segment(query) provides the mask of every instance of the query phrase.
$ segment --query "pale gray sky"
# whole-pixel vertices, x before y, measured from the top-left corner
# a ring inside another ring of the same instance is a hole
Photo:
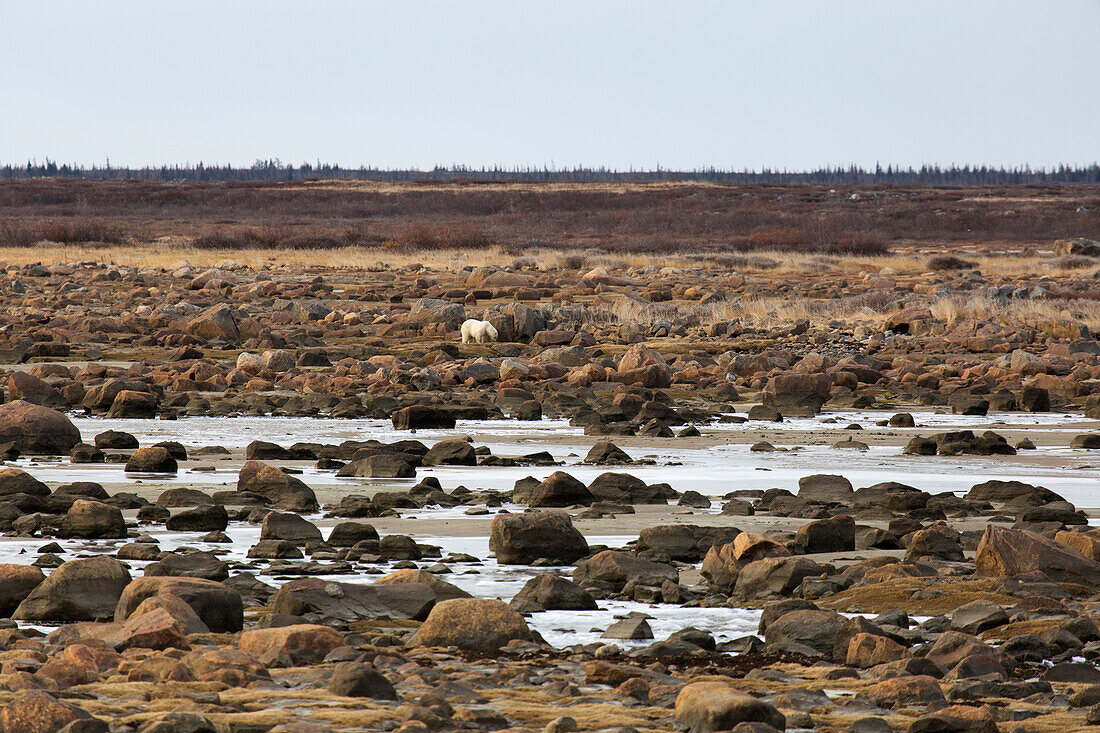
[[[756,0],[752,2],[442,1],[337,1],[0,0],[0,163],[51,158],[60,162],[130,165],[208,162],[248,164],[257,158],[405,168],[443,164],[694,168],[698,167],[803,169],[828,164],[1024,164],[1090,163],[1100,159],[1100,0]]]

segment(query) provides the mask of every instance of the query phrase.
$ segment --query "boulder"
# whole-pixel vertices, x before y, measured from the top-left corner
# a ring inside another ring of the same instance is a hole
[[[552,610],[597,610],[598,607],[593,597],[581,587],[568,579],[548,573],[541,573],[529,579],[518,593],[510,600],[510,605],[519,612],[524,613]]]
[[[8,496],[20,494],[25,494],[30,496],[43,497],[49,496],[51,492],[48,486],[25,471],[17,468],[5,468],[0,470],[0,496]]]
[[[7,382],[9,398],[47,407],[64,409],[69,405],[61,393],[57,389],[35,375],[26,372],[14,371],[8,377]]]
[[[443,440],[434,444],[422,458],[423,465],[428,466],[450,465],[477,466],[477,458],[473,445],[465,438],[460,437]]]
[[[394,428],[398,430],[433,429],[453,429],[456,424],[454,414],[442,408],[423,405],[414,405],[399,409],[392,413],[391,420]]]
[[[194,317],[184,326],[184,330],[188,333],[208,340],[219,339],[230,342],[239,342],[240,334],[232,308],[229,304],[223,303],[212,307]]]
[[[424,619],[436,602],[436,595],[430,586],[421,583],[377,584],[368,585],[327,581],[317,578],[301,578],[283,584],[271,600],[270,605],[273,613],[295,616],[305,616],[310,619],[349,622],[368,619]]]
[[[905,558],[907,560],[919,560],[926,559],[952,561],[960,562],[964,560],[962,535],[941,520],[913,533],[909,541]]]
[[[342,477],[382,478],[414,478],[417,470],[400,453],[381,452],[351,461],[339,469],[336,475]]]
[[[998,733],[997,716],[988,708],[964,705],[951,705],[937,710],[926,712],[918,717],[909,724],[907,733]]]
[[[130,457],[125,466],[125,471],[133,473],[176,473],[178,469],[177,461],[166,448],[158,446],[151,446],[137,449]]]
[[[818,576],[828,573],[832,568],[804,557],[780,557],[761,559],[745,565],[739,573],[734,589],[734,594],[747,599],[757,599],[775,596],[788,596],[798,587],[805,578]]]
[[[132,390],[122,390],[116,396],[107,413],[108,418],[118,418],[131,419],[152,418],[156,416],[158,405],[157,396],[148,392]]]
[[[785,417],[811,417],[817,414],[828,399],[832,384],[832,378],[826,374],[809,374],[789,372],[770,378],[763,391],[763,406],[776,410]]]
[[[107,728],[106,723],[95,718],[89,713],[71,703],[59,700],[43,690],[27,689],[16,693],[9,703],[0,710],[0,728],[7,733],[52,733],[63,730],[105,732]]]
[[[94,557],[77,559],[66,562],[56,569],[23,600],[12,615],[16,620],[52,622],[92,621],[112,618],[119,599],[130,580],[130,574],[117,559],[104,555]]]
[[[999,606],[991,602],[979,599],[958,607],[951,615],[951,628],[967,634],[976,635],[990,629],[1009,624],[1009,618],[1006,612]]]
[[[286,473],[282,469],[257,461],[247,461],[240,469],[236,491],[254,493],[263,497],[275,508],[289,511],[306,512],[316,511],[320,506],[312,489],[299,479]]]
[[[632,460],[626,452],[619,448],[609,441],[604,440],[595,442],[585,458],[585,462],[599,465],[612,464],[631,464]]]
[[[592,505],[594,497],[583,483],[563,471],[556,471],[536,486],[532,491],[528,502],[530,507],[566,507],[574,505]]]
[[[908,649],[899,643],[885,636],[862,632],[854,635],[849,641],[845,656],[844,662],[849,666],[865,669],[906,658],[909,654]]]
[[[737,535],[732,543],[712,546],[704,558],[700,571],[714,592],[729,593],[733,591],[742,568],[755,561],[766,558],[790,557],[791,553],[785,546],[763,535],[751,532],[742,532]]]
[[[333,547],[351,547],[361,541],[368,540],[379,541],[379,535],[377,531],[372,525],[359,522],[342,522],[333,527],[327,540],[327,544]]]
[[[189,605],[211,631],[217,633],[234,633],[243,629],[243,602],[240,594],[223,583],[202,578],[168,577],[143,577],[130,582],[122,591],[113,610],[114,621],[123,621],[129,618],[146,599],[158,596],[172,596]]]
[[[903,707],[914,705],[944,705],[946,701],[938,682],[932,677],[924,675],[908,675],[887,679],[872,686],[867,691],[868,697],[876,704],[886,708]]]
[[[335,648],[344,644],[343,636],[336,630],[326,626],[311,624],[295,624],[282,627],[253,629],[242,633],[238,642],[239,649],[253,656],[268,667],[296,667],[319,663]]]
[[[762,723],[778,731],[786,730],[786,718],[772,705],[736,689],[726,681],[708,681],[690,682],[679,691],[675,703],[675,717],[677,722],[688,729],[689,733],[709,733],[733,729],[742,723]]]
[[[825,474],[817,474],[799,478],[799,486],[798,497],[808,501],[825,502],[838,502],[851,503],[853,490],[852,483],[842,476]]]
[[[480,652],[494,652],[514,640],[537,641],[538,637],[529,628],[521,615],[507,604],[499,600],[470,598],[448,600],[436,604],[424,622],[407,643],[409,647],[436,646],[452,646]]]
[[[227,528],[229,519],[225,507],[221,505],[197,506],[169,516],[165,523],[166,529],[170,531],[200,531],[204,532],[223,531]]]
[[[1092,529],[1083,532],[1075,531],[1060,531],[1056,533],[1055,540],[1076,552],[1092,560],[1100,561],[1100,529]]]
[[[675,567],[642,559],[616,550],[605,550],[578,563],[573,573],[573,581],[582,586],[590,585],[605,585],[620,593],[629,581],[637,580],[649,585],[661,585],[664,580],[668,580],[675,584],[679,582],[679,572]]]
[[[345,662],[336,665],[333,669],[328,688],[332,694],[344,697],[365,698],[388,700],[398,700],[397,693],[392,683],[374,667],[369,664],[353,662]]]
[[[437,602],[457,598],[467,598],[472,597],[469,593],[459,587],[447,582],[430,572],[420,569],[405,568],[394,571],[375,580],[374,585],[389,585],[422,584],[427,585],[435,595]]]
[[[840,514],[829,518],[813,521],[798,528],[793,544],[806,554],[855,551],[855,521],[850,515]]]
[[[496,556],[498,563],[507,565],[526,564],[542,559],[563,565],[570,564],[588,554],[589,548],[582,534],[576,530],[567,514],[556,512],[529,512],[521,514],[497,514],[491,523],[489,545],[490,549]]]
[[[780,646],[793,643],[809,647],[826,656],[832,656],[837,635],[847,619],[838,613],[821,610],[796,610],[783,615],[769,624],[765,632],[765,641],[770,646]]]
[[[1095,588],[1100,584],[1100,562],[1088,558],[1058,542],[1028,531],[1008,529],[988,525],[978,544],[975,562],[978,574],[988,577],[1008,577],[1039,571],[1056,582],[1073,583]]]
[[[144,570],[144,576],[149,577],[178,577],[201,578],[214,581],[223,581],[229,578],[229,566],[212,552],[188,552],[186,553],[166,553],[158,560],[147,565]]]
[[[261,528],[260,540],[266,539],[285,540],[301,544],[309,542],[321,543],[323,539],[321,531],[314,525],[297,514],[291,513],[270,512],[264,516]]]
[[[67,416],[55,410],[20,400],[0,405],[0,443],[12,443],[23,454],[68,455],[75,445],[81,442],[80,432]]]
[[[95,539],[125,538],[127,534],[126,524],[121,512],[117,507],[97,501],[78,499],[71,506],[61,523],[59,535],[68,538]]]
[[[667,500],[659,488],[655,486],[649,486],[641,479],[626,473],[605,472],[601,474],[594,479],[588,488],[595,501],[632,504],[666,504]]]
[[[0,617],[9,617],[26,597],[46,579],[42,570],[35,566],[14,564],[0,564]]]

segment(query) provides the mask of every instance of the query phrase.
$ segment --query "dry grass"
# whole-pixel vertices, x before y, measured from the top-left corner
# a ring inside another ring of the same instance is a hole
[[[950,327],[962,321],[991,319],[1020,326],[1035,327],[1045,322],[1068,320],[1081,322],[1093,329],[1100,328],[1100,308],[1095,300],[1012,300],[1001,302],[985,296],[951,297],[939,299],[930,308],[933,316],[944,321]]]
[[[995,591],[996,582],[988,579],[960,580],[946,580],[934,578],[899,578],[869,585],[858,585],[840,593],[825,597],[818,602],[822,607],[849,612],[872,613],[882,613],[891,609],[904,608],[912,615],[939,615],[952,612],[959,607],[975,600],[984,600],[1008,606],[1014,603],[1013,597]],[[913,598],[917,591],[935,590],[939,594],[931,598]]]
[[[287,183],[94,181],[70,179],[0,180],[0,245],[31,246],[46,238],[67,242],[151,242],[163,236],[186,237],[203,247],[313,249],[346,246],[381,248],[387,241],[404,248],[505,247],[520,255],[535,247],[587,250],[595,245],[610,253],[754,252],[764,250],[850,254],[883,254],[885,249],[933,243],[959,256],[970,243],[1048,247],[1055,239],[1079,237],[1100,238],[1100,195],[1093,186],[1009,186],[971,187],[718,184],[693,182],[568,184],[445,182],[423,184],[338,181]]]

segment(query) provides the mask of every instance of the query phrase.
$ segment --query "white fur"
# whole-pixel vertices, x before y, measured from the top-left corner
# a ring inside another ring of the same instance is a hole
[[[478,343],[495,342],[498,337],[498,330],[488,321],[483,321],[475,319],[468,319],[462,324],[461,329],[462,343],[466,344],[472,341]]]

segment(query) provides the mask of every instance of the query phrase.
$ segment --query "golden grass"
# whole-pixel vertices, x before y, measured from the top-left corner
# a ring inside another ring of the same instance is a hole
[[[1011,300],[1006,303],[1000,303],[991,298],[983,296],[950,297],[937,300],[930,309],[934,317],[944,320],[949,327],[961,321],[993,319],[1033,327],[1043,322],[1070,320],[1085,323],[1090,329],[1100,327],[1100,311],[1095,300]]]
[[[839,593],[822,598],[817,602],[821,606],[835,610],[848,612],[879,613],[898,608],[904,608],[912,615],[939,615],[952,612],[959,607],[975,600],[983,600],[1004,605],[1011,605],[1016,601],[1013,597],[995,591],[996,581],[988,579],[950,580],[931,578],[898,578],[869,585],[858,585]],[[914,598],[917,591],[936,591],[940,595],[930,598]]]
[[[1032,634],[1039,635],[1050,629],[1058,626],[1066,620],[1062,618],[1051,618],[1023,621],[1009,624],[988,630],[979,635],[984,641],[1002,641],[1019,636]]]

